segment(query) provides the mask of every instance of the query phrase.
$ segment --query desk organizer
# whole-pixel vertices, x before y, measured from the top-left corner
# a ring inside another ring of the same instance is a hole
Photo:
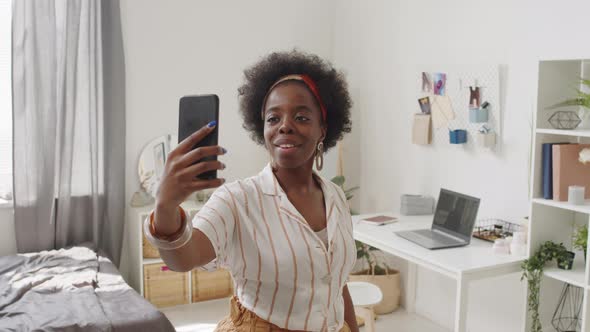
[[[400,214],[405,215],[426,215],[433,214],[435,205],[434,198],[430,196],[416,195],[409,195],[405,194],[401,196]]]
[[[451,144],[463,144],[467,142],[467,130],[458,129],[457,130],[449,131],[450,141]]]
[[[469,110],[469,119],[470,123],[483,123],[488,122],[488,111],[487,109],[479,108],[472,108],[470,109]]]
[[[489,148],[493,148],[496,144],[496,134],[494,133],[476,133],[477,140],[478,146],[483,147]]]
[[[522,225],[514,223],[499,219],[483,219],[477,221],[473,231],[472,236],[489,242],[493,242],[497,239],[502,239],[513,235],[514,232],[522,231]]]

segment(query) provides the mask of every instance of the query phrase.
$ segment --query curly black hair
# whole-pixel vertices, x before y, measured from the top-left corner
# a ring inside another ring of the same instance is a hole
[[[306,74],[314,80],[318,88],[320,96],[327,110],[327,129],[324,141],[324,150],[326,151],[335,146],[345,133],[349,133],[351,129],[350,111],[352,104],[348,91],[347,83],[342,73],[333,68],[331,64],[316,55],[304,53],[297,50],[287,52],[275,52],[268,55],[252,66],[244,71],[245,82],[238,90],[240,101],[240,111],[244,120],[243,127],[249,132],[252,139],[259,144],[264,145],[264,122],[261,116],[263,100],[269,89],[279,78],[292,74]]]

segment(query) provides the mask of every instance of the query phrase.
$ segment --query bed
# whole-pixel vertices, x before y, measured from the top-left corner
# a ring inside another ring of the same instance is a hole
[[[136,331],[174,331],[174,327],[164,315],[127,285],[114,265],[109,259],[84,246],[72,247],[72,248],[0,257],[0,331],[115,331],[119,332]]]

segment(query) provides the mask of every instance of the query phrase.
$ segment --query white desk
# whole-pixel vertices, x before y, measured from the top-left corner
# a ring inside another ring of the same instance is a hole
[[[381,226],[369,225],[358,221],[364,218],[377,215],[395,215],[390,213],[378,213],[353,216],[354,230],[355,239],[408,261],[408,286],[406,300],[406,311],[415,313],[416,277],[416,265],[441,273],[457,281],[456,293],[455,322],[454,332],[466,332],[467,285],[470,281],[487,278],[520,271],[520,265],[526,257],[509,255],[497,255],[492,252],[492,243],[472,238],[470,246],[435,250],[429,250],[396,235],[395,231],[430,228],[434,216],[401,216],[398,222]]]

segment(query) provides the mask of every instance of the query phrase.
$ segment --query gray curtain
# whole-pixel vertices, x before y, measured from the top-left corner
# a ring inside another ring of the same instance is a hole
[[[13,67],[14,185],[15,223],[18,252],[26,252],[53,249],[90,241],[99,249],[103,249],[118,266],[120,258],[124,223],[125,114],[124,109],[124,64],[118,1],[82,0],[24,0],[13,2]]]

